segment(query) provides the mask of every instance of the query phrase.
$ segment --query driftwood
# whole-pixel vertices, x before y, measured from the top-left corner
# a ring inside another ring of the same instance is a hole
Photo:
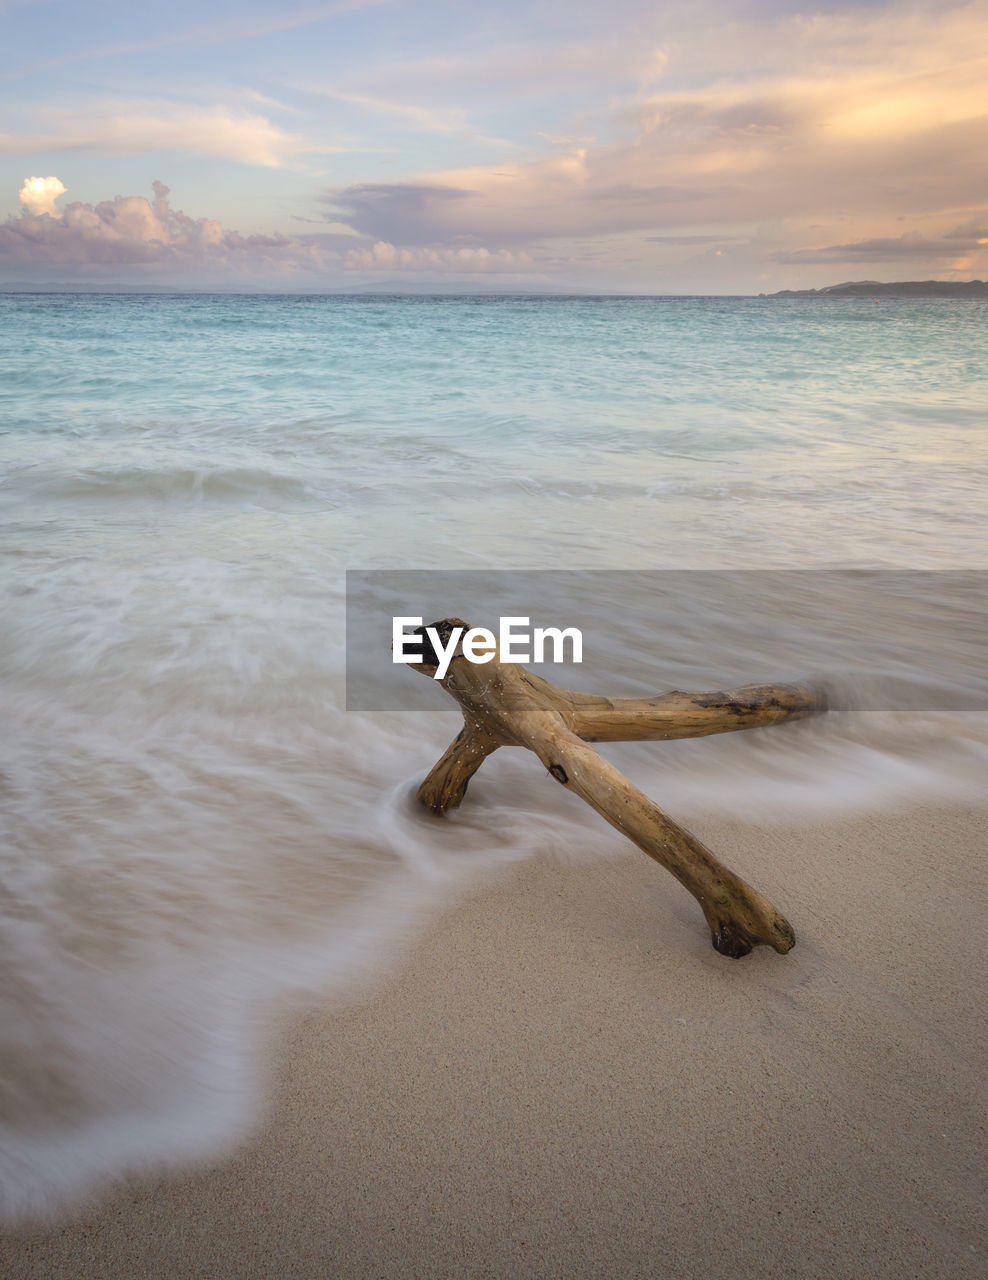
[[[469,661],[458,647],[441,685],[461,704],[464,726],[418,789],[418,800],[438,816],[461,804],[471,777],[489,755],[505,744],[532,749],[556,781],[586,800],[597,812],[674,875],[697,900],[710,927],[714,949],[735,959],[764,944],[784,954],[795,944],[794,930],[772,903],[718,861],[699,840],[665,814],[587,743],[593,742],[696,737],[804,718],[827,710],[825,693],[806,684],[751,685],[725,692],[691,693],[677,691],[642,699],[611,699],[561,689],[514,663],[501,663],[497,654],[483,665]],[[412,666],[433,677],[440,663],[423,626],[413,633],[422,636],[421,661]],[[445,647],[454,627],[469,627],[458,618],[431,624]]]

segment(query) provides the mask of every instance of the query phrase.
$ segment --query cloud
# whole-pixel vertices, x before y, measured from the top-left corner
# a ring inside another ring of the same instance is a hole
[[[0,224],[0,264],[41,274],[52,268],[85,274],[123,267],[166,272],[210,270],[216,272],[258,271],[326,266],[325,250],[318,245],[282,236],[242,236],[236,231],[226,231],[218,221],[206,218],[194,219],[169,206],[169,189],[159,181],[153,182],[154,200],[136,196],[118,196],[95,205],[81,202],[69,203],[60,215],[30,207],[19,216]]]
[[[878,237],[855,242],[791,251],[778,251],[771,256],[775,262],[790,264],[834,264],[860,262],[892,262],[913,259],[927,260],[954,256],[964,249],[973,249],[988,242],[984,235],[973,234],[954,231],[937,238],[930,238],[914,232],[895,237]]]
[[[454,242],[508,246],[555,238],[705,222],[712,201],[730,199],[733,188],[721,183],[702,186],[640,183],[631,172],[628,181],[608,181],[607,158],[582,148],[544,160],[511,166],[502,161],[496,169],[472,169],[428,176],[421,182],[356,185],[325,193],[334,216],[361,234],[400,243],[430,245]]]
[[[464,133],[468,128],[466,115],[461,107],[443,111],[428,107],[394,101],[376,96],[337,89],[322,88],[316,91],[318,95],[378,114],[395,117],[422,131],[443,134]]]
[[[638,0],[616,0],[604,10],[579,0],[571,6],[536,6],[523,32],[510,12],[496,15],[479,31],[452,9],[441,30],[410,28],[398,54],[388,39],[318,63],[329,87],[306,89],[293,79],[280,96],[303,104],[303,116],[280,116],[275,98],[225,96],[227,104],[199,107],[178,99],[177,80],[168,83],[168,99],[120,100],[97,109],[53,112],[57,84],[27,105],[45,114],[20,137],[0,138],[0,149],[32,157],[21,172],[59,171],[60,161],[33,158],[41,150],[88,149],[134,155],[173,150],[277,169],[319,150],[298,120],[314,118],[314,94],[339,102],[316,104],[335,129],[357,109],[375,151],[389,150],[375,176],[351,169],[325,197],[328,236],[239,237],[222,226],[210,243],[204,218],[144,234],[147,213],[135,196],[31,218],[38,205],[0,228],[7,252],[29,262],[59,252],[98,271],[98,254],[131,258],[135,272],[198,262],[232,272],[236,262],[278,271],[385,269],[416,271],[508,270],[525,254],[539,271],[568,272],[593,284],[597,268],[638,288],[667,288],[681,261],[679,281],[716,289],[749,288],[765,270],[785,284],[838,263],[907,261],[915,271],[953,270],[982,251],[988,206],[988,19],[983,0],[970,4],[923,0],[792,6],[774,0],[645,6]],[[477,146],[481,129],[513,136],[494,156]],[[241,18],[245,28],[282,19],[271,12]],[[297,25],[323,5],[285,11]],[[334,239],[338,219],[352,234]],[[377,115],[387,136],[371,133]]]
[[[250,111],[237,111],[224,106],[200,107],[160,100],[146,100],[103,105],[98,111],[48,112],[49,131],[27,136],[0,135],[0,153],[30,155],[41,152],[89,150],[118,154],[140,154],[167,151],[222,158],[264,167],[281,168],[290,157],[307,148],[304,142],[260,115]]]
[[[171,206],[168,187],[156,179],[152,197],[120,196],[94,204],[72,201],[60,212],[54,211],[54,197],[65,189],[57,178],[26,180],[24,189],[35,203],[0,225],[0,268],[39,280],[127,278],[202,283],[246,282],[309,287],[341,281],[343,272],[433,272],[439,275],[485,274],[523,272],[533,265],[528,254],[476,246],[434,249],[398,246],[385,241],[357,243],[352,234],[280,235],[243,235],[210,218],[193,218]]]
[[[657,235],[645,237],[648,242],[679,246],[694,246],[712,244],[722,244],[738,238],[724,235],[690,234]]]
[[[436,228],[443,220],[441,207],[460,201],[468,200],[477,193],[450,185],[404,183],[390,184],[372,183],[354,185],[327,197],[340,219],[364,235],[391,243],[396,242],[412,245],[435,242]]]
[[[374,116],[390,118],[399,131],[453,138],[505,150],[517,150],[518,144],[506,138],[480,133],[474,128],[466,111],[459,104],[440,108],[396,100],[392,98],[344,89],[320,86],[307,90],[315,96],[338,102]]]
[[[660,80],[594,122],[594,140],[508,162],[410,175],[407,182],[355,185],[325,193],[327,201],[355,231],[390,243],[426,246],[460,244],[515,248],[577,237],[633,233],[737,235],[767,222],[852,224],[861,243],[881,235],[877,224],[904,215],[923,227],[984,204],[988,153],[988,46],[984,8],[978,4],[945,9],[928,3],[904,12],[896,5],[808,15],[777,14],[740,20],[727,10],[702,38],[667,43]]]
[[[24,205],[32,215],[55,214],[55,202],[57,197],[65,193],[66,189],[60,180],[56,176],[42,177],[33,176],[25,179],[18,196],[20,203]]]
[[[969,220],[969,222],[946,233],[945,238],[949,240],[962,240],[972,244],[982,245],[988,242],[988,216],[981,214]]]
[[[0,74],[0,81],[32,76],[74,63],[93,61],[176,47],[202,48],[262,37],[325,21],[388,2],[388,0],[335,0],[331,3],[312,4],[259,17],[238,17],[232,20],[221,20],[148,38],[96,48],[75,49],[70,53],[32,63]]]
[[[533,258],[525,253],[515,253],[505,250],[490,250],[484,247],[435,249],[397,247],[390,243],[378,241],[371,248],[352,248],[346,255],[345,265],[348,270],[395,271],[423,271],[443,273],[493,273],[525,271],[533,265]]]
[[[861,241],[793,251],[779,251],[772,255],[774,261],[791,264],[815,264],[861,262],[884,262],[915,258],[925,259],[938,253],[957,253],[959,246],[945,247],[940,243],[919,235],[907,233],[897,238],[874,238]]]
[[[669,56],[640,31],[630,40],[612,4],[607,11],[608,31],[601,33],[597,6],[588,6],[590,29],[580,30],[579,6],[569,6],[564,39],[543,27],[540,40],[537,25],[508,41],[492,41],[488,35],[478,41],[475,23],[456,44],[448,43],[443,50],[416,57],[404,49],[399,57],[359,71],[345,86],[360,94],[436,98],[461,103],[466,92],[473,103],[488,101],[501,104],[507,92],[512,101],[550,99],[560,94],[597,92],[604,80],[616,87],[630,79],[646,85],[664,71]],[[635,4],[634,25],[652,26],[640,13],[640,4]],[[668,26],[666,14],[656,25]]]

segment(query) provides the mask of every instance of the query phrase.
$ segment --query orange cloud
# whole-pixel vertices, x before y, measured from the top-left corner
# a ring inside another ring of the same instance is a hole
[[[480,244],[507,247],[576,237],[641,232],[755,229],[766,222],[846,224],[858,227],[861,239],[877,238],[902,215],[924,228],[985,204],[988,167],[988,22],[980,4],[940,12],[929,7],[780,18],[712,31],[705,43],[666,51],[663,81],[617,111],[601,134],[612,138],[521,160],[427,173],[406,183],[368,184],[327,193],[327,200],[355,231],[390,243],[416,245]]]

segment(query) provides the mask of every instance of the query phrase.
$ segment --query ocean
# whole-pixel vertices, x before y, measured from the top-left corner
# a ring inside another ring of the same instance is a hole
[[[446,902],[500,867],[545,851],[561,859],[601,858],[622,848],[622,838],[554,784],[528,753],[502,750],[482,768],[461,810],[442,823],[415,809],[414,791],[461,721],[455,704],[411,670],[388,670],[398,683],[376,701],[353,678],[364,652],[387,654],[392,634],[352,622],[381,587],[412,616],[429,607],[487,625],[509,610],[584,629],[584,664],[544,673],[559,683],[623,695],[815,676],[831,684],[837,710],[815,721],[703,740],[608,747],[608,755],[678,820],[794,821],[938,799],[983,799],[988,742],[984,598],[984,496],[988,488],[988,304],[967,300],[116,295],[0,294],[0,857],[0,1206],[9,1219],[68,1210],[131,1174],[183,1166],[234,1149],[264,1115],[269,1049],[284,1010],[359,999]],[[404,700],[403,678],[432,703]]]

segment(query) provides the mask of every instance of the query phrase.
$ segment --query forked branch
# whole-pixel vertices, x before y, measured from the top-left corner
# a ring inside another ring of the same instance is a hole
[[[418,800],[440,816],[461,803],[470,779],[487,756],[504,744],[532,749],[557,783],[573,791],[671,873],[694,895],[704,913],[716,951],[736,959],[762,944],[785,954],[796,942],[792,927],[771,903],[721,863],[699,840],[675,822],[588,744],[592,742],[693,737],[779,723],[818,714],[828,709],[823,691],[801,684],[756,685],[715,693],[672,692],[646,699],[610,699],[563,690],[513,663],[502,663],[497,653],[483,665],[469,661],[458,647],[441,684],[461,705],[465,726],[419,788]],[[433,677],[439,665],[423,627],[422,661],[415,669]],[[433,624],[445,645],[455,626],[467,627],[460,619],[452,618]]]

